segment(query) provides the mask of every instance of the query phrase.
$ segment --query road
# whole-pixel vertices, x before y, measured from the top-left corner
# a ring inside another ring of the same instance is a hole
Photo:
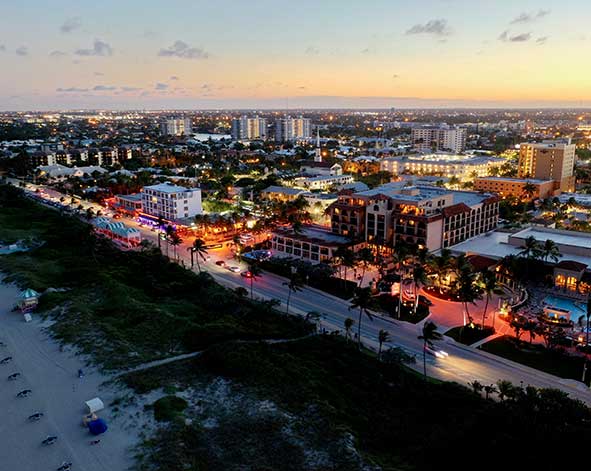
[[[518,384],[561,389],[571,396],[591,404],[591,394],[588,388],[580,382],[560,378],[455,342],[446,337],[439,345],[449,353],[449,357],[444,359],[428,358],[428,375],[443,380],[454,381],[465,385],[469,382],[477,380],[484,384],[490,384],[502,379]],[[357,312],[351,311],[348,302],[311,288],[305,289],[292,295],[290,305],[290,313],[304,315],[312,311],[320,313],[323,317],[321,323],[327,330],[344,330],[344,321],[348,316],[357,321]],[[366,318],[362,319],[361,338],[368,347],[376,348],[379,330],[384,329],[390,332],[392,340],[384,346],[399,346],[417,357],[416,369],[422,372],[422,344],[418,337],[421,327],[407,322],[396,322],[389,318],[375,317],[373,322]],[[229,288],[243,287],[250,291],[250,281],[214,263],[218,260],[223,260],[242,269],[246,268],[245,264],[232,259],[232,255],[228,246],[222,249],[210,250],[208,260],[201,264],[203,270],[211,274],[216,281]],[[281,309],[285,309],[288,291],[284,285],[285,279],[270,273],[264,273],[261,277],[255,280],[253,292],[256,297],[266,299],[276,299],[282,302]],[[142,237],[157,244],[157,238],[155,233],[129,219],[124,219],[124,223],[138,228],[142,233]],[[178,255],[181,262],[190,267],[190,257],[187,249],[192,243],[192,239],[186,239],[178,249]],[[52,194],[59,197],[53,189]],[[86,208],[88,203],[82,202]]]

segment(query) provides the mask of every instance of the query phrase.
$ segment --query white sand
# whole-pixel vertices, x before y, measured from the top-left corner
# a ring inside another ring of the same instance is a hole
[[[119,413],[108,405],[116,398],[129,393],[125,391],[118,391],[112,386],[100,386],[109,378],[84,365],[83,358],[70,349],[60,352],[59,344],[49,337],[40,319],[33,313],[33,322],[25,323],[20,313],[10,312],[16,301],[19,290],[13,286],[0,284],[0,341],[7,345],[0,347],[0,359],[12,356],[11,362],[0,367],[0,470],[38,471],[55,470],[65,461],[73,462],[72,471],[122,471],[128,469],[133,463],[131,448],[137,442],[140,431],[130,427],[129,414],[137,414],[137,408],[121,406]],[[94,438],[82,424],[82,417],[85,412],[85,401],[98,396],[105,402],[106,409],[98,414],[108,422],[109,430],[100,437],[101,443],[97,445],[89,445]],[[58,435],[58,442],[50,446],[42,446],[41,441],[48,435]],[[28,416],[39,410],[46,415],[38,422],[32,423],[27,420]],[[17,398],[15,394],[24,389],[32,389],[32,394],[27,398]],[[17,381],[8,381],[6,376],[19,371],[22,375]],[[81,380],[76,374],[79,368],[83,368],[85,375]]]

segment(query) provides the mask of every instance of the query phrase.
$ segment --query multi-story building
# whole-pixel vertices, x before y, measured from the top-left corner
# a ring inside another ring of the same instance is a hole
[[[322,175],[314,177],[299,177],[294,180],[294,186],[308,190],[319,190],[324,191],[333,188],[341,188],[348,184],[354,183],[354,179],[352,175],[342,174],[344,175]]]
[[[484,192],[495,193],[503,198],[512,197],[518,198],[525,201],[530,201],[534,199],[544,199],[552,197],[556,195],[554,181],[550,180],[523,179],[500,177],[482,177],[474,179],[474,190]],[[526,191],[526,185],[531,185],[534,191]]]
[[[413,145],[413,149],[422,152],[427,152],[441,150],[456,152],[461,152],[466,149],[467,131],[465,128],[455,127],[451,128],[430,126],[412,128],[411,135],[411,141]]]
[[[179,136],[184,135],[186,136],[192,133],[192,123],[191,119],[187,118],[173,118],[171,119],[167,119],[161,122],[160,126],[161,134],[166,135]]]
[[[232,119],[231,134],[233,140],[265,140],[267,137],[267,124],[266,119],[256,116],[254,117],[242,116],[239,118]]]
[[[453,191],[431,186],[407,186],[402,182],[394,182],[366,191],[353,194],[348,193],[339,195],[338,201],[329,207],[332,231],[337,234],[365,240],[369,243],[391,247],[400,241],[424,247],[431,251],[451,246],[464,240],[494,229],[498,221],[498,197],[488,194],[473,192]]]
[[[293,118],[288,116],[288,117],[276,120],[275,127],[275,137],[276,141],[281,142],[303,140],[311,139],[311,124],[310,119],[301,117]]]
[[[574,169],[575,159],[575,152],[576,146],[568,140],[564,141],[557,140],[555,141],[544,141],[540,143],[521,143],[520,150],[518,173],[519,178],[533,178],[543,180],[553,180],[555,183],[555,187],[561,191],[570,192],[574,191],[575,185]]]
[[[142,207],[143,213],[156,218],[161,217],[168,221],[178,221],[198,215],[203,213],[201,197],[201,191],[198,187],[189,189],[167,183],[163,183],[155,185],[144,187],[142,193]]]
[[[429,154],[427,155],[420,155],[398,156],[385,158],[380,161],[380,170],[388,172],[394,175],[410,174],[417,175],[435,175],[450,178],[455,176],[462,181],[472,180],[475,177],[484,177],[488,175],[493,168],[498,168],[506,162],[504,159],[496,157],[479,155],[435,154]]]

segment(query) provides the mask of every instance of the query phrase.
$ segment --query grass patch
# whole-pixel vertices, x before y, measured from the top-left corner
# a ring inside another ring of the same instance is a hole
[[[159,399],[152,404],[155,419],[160,422],[167,421],[172,421],[181,416],[184,410],[188,407],[188,402],[184,399],[173,395],[169,395]]]
[[[483,328],[479,326],[474,327],[464,326],[458,326],[447,331],[444,335],[448,336],[461,343],[467,345],[471,345],[494,334],[494,329],[488,325]]]
[[[507,336],[503,336],[486,343],[479,347],[485,351],[559,377],[571,379],[580,380],[582,376],[584,360],[582,357],[575,357],[565,354],[562,349],[550,350],[539,344],[530,344],[521,341],[518,343],[513,337]],[[589,384],[589,377],[586,382]]]

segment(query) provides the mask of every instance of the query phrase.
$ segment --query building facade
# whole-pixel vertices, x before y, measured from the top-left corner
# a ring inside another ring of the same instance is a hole
[[[256,117],[241,116],[241,117],[232,119],[231,134],[233,140],[265,140],[267,137],[267,124],[266,119],[255,116]]]
[[[201,197],[201,191],[198,187],[189,189],[166,183],[149,186],[143,188],[141,201],[143,213],[153,217],[161,217],[168,221],[178,221],[183,219],[190,218],[203,213]]]
[[[411,129],[411,140],[414,150],[421,152],[427,152],[441,150],[455,152],[461,152],[465,150],[467,137],[467,129],[458,127],[450,128],[445,128],[430,126],[425,127],[416,127]]]
[[[530,201],[534,199],[544,199],[553,197],[557,194],[554,181],[550,180],[523,179],[499,177],[481,177],[474,180],[474,190],[484,192],[495,193],[503,198],[512,197],[518,198],[525,201]],[[531,193],[526,190],[526,185],[530,185],[534,188]]]
[[[576,146],[568,141],[544,141],[540,143],[525,143],[521,144],[520,149],[518,173],[519,178],[533,178],[543,180],[554,180],[556,189],[565,192],[572,192],[575,188],[574,166],[575,162],[575,152]]]
[[[276,120],[275,127],[275,138],[277,142],[284,142],[302,140],[306,140],[311,138],[311,123],[310,119],[301,117],[295,118],[287,117]]]
[[[188,135],[192,133],[192,123],[191,119],[187,118],[174,118],[170,119],[167,119],[161,122],[160,127],[161,135],[179,136],[184,135]]]

